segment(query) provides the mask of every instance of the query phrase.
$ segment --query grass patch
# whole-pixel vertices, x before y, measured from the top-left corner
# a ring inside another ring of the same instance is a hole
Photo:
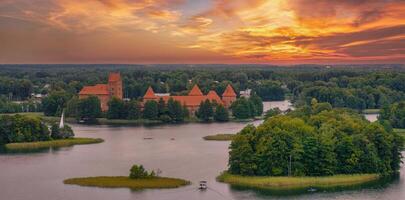
[[[376,181],[381,177],[377,174],[365,174],[343,175],[339,175],[319,177],[267,177],[247,176],[233,175],[226,172],[217,177],[218,181],[231,184],[231,185],[238,186],[261,189],[280,190],[290,190],[312,188],[325,188],[323,189],[338,187],[346,187],[363,184]]]
[[[157,189],[172,188],[176,188],[190,184],[190,182],[185,180],[174,178],[160,177],[141,179],[130,179],[129,177],[121,176],[110,176],[112,177],[104,176],[96,177],[73,178],[64,180],[64,184],[71,184],[83,186],[87,186],[107,188],[128,188],[137,190],[138,189]]]
[[[33,150],[46,148],[55,147],[64,147],[76,145],[90,144],[99,143],[103,142],[105,140],[98,138],[72,138],[70,139],[53,140],[47,141],[30,142],[18,143],[13,143],[5,144],[5,149],[8,150],[14,151],[25,150]]]
[[[212,135],[204,136],[203,139],[206,140],[224,141],[230,141],[234,138],[235,134],[215,134],[217,135]]]
[[[364,114],[379,114],[380,110],[381,109],[365,109],[361,112]]]

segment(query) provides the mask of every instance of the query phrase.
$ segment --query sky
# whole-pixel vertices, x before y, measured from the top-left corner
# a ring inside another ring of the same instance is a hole
[[[7,64],[46,63],[114,63],[120,64],[197,63],[226,63],[297,64],[309,63],[320,64],[405,63],[405,0],[216,0],[0,0],[0,63]]]

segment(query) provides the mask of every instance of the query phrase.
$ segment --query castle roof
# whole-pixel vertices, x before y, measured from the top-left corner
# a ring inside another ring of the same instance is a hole
[[[121,80],[120,73],[118,72],[116,73],[110,73],[109,76],[108,80],[109,82],[113,82],[120,81]]]
[[[194,86],[191,91],[190,91],[188,95],[191,96],[203,96],[203,94],[198,86],[199,85],[194,85]]]
[[[235,97],[237,96],[234,90],[230,84],[228,84],[222,96],[223,97]]]
[[[90,86],[84,86],[80,92],[79,91],[79,95],[109,95],[108,86],[107,84],[96,84],[98,85]]]
[[[220,104],[222,103],[221,99],[217,93],[213,90],[210,90],[208,94],[207,93],[207,98],[211,101],[215,101]]]
[[[149,87],[146,92],[143,98],[146,99],[156,99],[157,97],[154,92],[152,88],[152,87],[149,86]]]

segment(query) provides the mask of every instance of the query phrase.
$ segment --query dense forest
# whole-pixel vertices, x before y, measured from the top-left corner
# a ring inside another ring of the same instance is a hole
[[[230,146],[229,159],[229,172],[234,174],[247,175],[274,176],[320,176],[340,174],[374,173],[385,174],[392,174],[399,170],[401,162],[401,152],[403,145],[403,139],[394,132],[389,124],[382,125],[378,122],[371,123],[362,116],[350,110],[344,109],[333,109],[329,103],[319,103],[313,100],[311,106],[303,106],[284,115],[278,115],[271,117],[256,128],[252,125],[248,125],[235,136]]]
[[[328,102],[334,107],[347,107],[360,110],[379,108],[405,99],[405,68],[399,65],[357,66],[341,66],[327,67],[314,65],[285,67],[252,65],[237,65],[233,66],[221,65],[156,65],[152,66],[132,65],[1,65],[0,70],[0,112],[38,111],[44,109],[41,105],[37,105],[32,100],[32,94],[48,95],[52,93],[64,92],[66,99],[62,99],[60,103],[65,107],[68,100],[74,97],[84,85],[92,85],[106,82],[108,73],[112,71],[120,71],[124,81],[124,98],[138,99],[143,96],[148,86],[152,86],[155,91],[160,93],[185,94],[194,84],[198,84],[205,94],[212,89],[221,95],[229,82],[237,92],[247,89],[252,89],[263,101],[291,99],[297,105],[309,104],[312,98],[316,98],[320,102]],[[12,101],[22,101],[28,104],[23,106],[10,103]]]

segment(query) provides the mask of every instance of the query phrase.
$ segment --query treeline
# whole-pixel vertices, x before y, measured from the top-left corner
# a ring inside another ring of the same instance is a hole
[[[38,102],[32,101],[26,101],[17,103],[12,101],[10,101],[6,98],[1,98],[0,96],[0,113],[10,113],[29,112],[41,112],[42,110],[42,104]]]
[[[312,76],[300,79],[299,75],[297,80],[306,80],[304,81],[297,81],[291,82],[288,86],[294,95],[293,99],[297,105],[310,104],[311,99],[315,98],[321,102],[328,102],[334,107],[346,107],[359,110],[381,108],[385,106],[405,99],[405,74],[401,73],[385,73],[377,72],[364,75],[358,75],[355,73],[346,73],[329,75],[326,73],[324,78],[320,78],[318,73],[316,73]]]
[[[60,128],[56,125],[53,125],[50,131],[47,126],[40,118],[35,116],[30,116],[20,115],[0,115],[0,145],[11,143],[26,142],[45,141],[55,139],[61,139],[70,138],[74,136],[72,129],[66,124],[64,128]]]
[[[384,126],[377,122],[373,123],[368,122],[364,117],[349,110],[339,109],[333,109],[329,103],[318,103],[314,100],[311,106],[305,106],[285,115],[278,115],[270,118],[256,128],[252,125],[247,126],[237,134],[230,145],[229,172],[233,174],[267,176],[319,176],[339,174],[370,173],[390,174],[396,172],[400,169],[403,140],[388,127]]]

